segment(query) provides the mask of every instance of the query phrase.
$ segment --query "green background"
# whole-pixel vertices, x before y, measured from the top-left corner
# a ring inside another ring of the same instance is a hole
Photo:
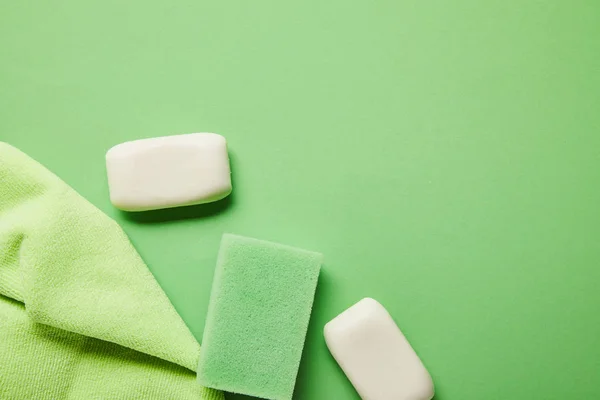
[[[391,313],[432,374],[439,400],[600,398],[600,3],[596,1],[375,0],[241,1],[4,1],[0,2],[0,137],[37,159],[122,225],[193,332],[201,339],[219,240],[222,232],[232,232],[320,251],[326,255],[295,393],[296,400],[359,399],[327,350],[322,335],[323,324],[366,295],[379,300]],[[125,140],[209,130],[229,138],[235,189],[229,200],[207,206],[131,215],[115,210],[109,202],[104,161],[106,149]]]

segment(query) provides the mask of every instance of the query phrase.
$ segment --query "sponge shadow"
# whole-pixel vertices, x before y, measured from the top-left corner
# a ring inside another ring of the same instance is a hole
[[[324,324],[320,317],[322,313],[319,311],[323,309],[324,300],[330,295],[329,290],[330,288],[325,266],[323,264],[319,277],[313,305],[313,311],[311,315],[307,332],[305,344],[294,391],[293,399],[304,399],[309,397],[306,393],[306,388],[310,383],[309,372],[314,364],[317,360],[311,360],[309,354],[316,353],[310,349],[325,345],[323,331]]]
[[[228,400],[264,400],[262,399],[261,399],[249,396],[239,394],[227,393],[226,392],[225,399]]]

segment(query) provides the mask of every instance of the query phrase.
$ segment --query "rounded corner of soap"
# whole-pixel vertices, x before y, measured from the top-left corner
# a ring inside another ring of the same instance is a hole
[[[385,307],[380,303],[376,300],[370,297],[365,297],[355,304],[356,307],[367,308],[365,309],[374,310],[385,310]]]
[[[428,393],[426,399],[427,400],[431,400],[434,398],[435,394],[435,389],[432,379],[431,382]]]
[[[111,159],[114,155],[116,151],[118,151],[120,144],[116,144],[118,145],[114,145],[107,150],[105,154],[105,158],[107,161]]]
[[[112,205],[119,210],[126,212],[131,212],[140,211],[140,210],[134,207],[126,201],[123,201],[122,197],[112,195],[111,194],[110,199]]]
[[[326,344],[330,338],[332,329],[331,326],[331,322],[333,321],[330,321],[326,323],[323,328],[323,333],[325,340]]]
[[[195,132],[187,135],[198,137],[196,138],[201,138],[205,139],[209,138],[215,142],[213,143],[221,143],[226,145],[227,143],[227,139],[223,135],[213,132]]]
[[[433,399],[435,393],[435,389],[433,381],[431,377],[428,372],[425,372],[426,377],[424,377],[421,386],[413,393],[414,399],[429,400]]]
[[[215,202],[223,200],[230,196],[233,190],[233,189],[232,185],[230,180],[229,183],[225,184],[218,188],[214,188],[213,191],[214,195],[213,196],[203,200],[198,204],[203,204]]]
[[[336,348],[335,343],[337,342],[336,335],[335,319],[325,324],[323,328],[323,336],[325,344],[331,354],[335,356],[336,352]]]
[[[221,195],[222,195],[221,199],[228,197],[232,192],[233,190],[233,186],[230,178],[228,182],[222,189]]]

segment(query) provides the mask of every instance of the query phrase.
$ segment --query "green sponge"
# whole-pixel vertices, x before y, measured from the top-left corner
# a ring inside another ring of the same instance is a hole
[[[203,339],[198,371],[199,382],[205,386],[226,391],[275,400],[288,400],[292,398],[296,378],[303,348],[322,259],[321,254],[269,242],[227,234],[222,239],[211,295]]]

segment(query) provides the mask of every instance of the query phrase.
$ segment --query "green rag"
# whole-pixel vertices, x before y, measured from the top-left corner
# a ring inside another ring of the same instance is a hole
[[[204,388],[197,383],[195,371],[198,364],[200,346],[172,305],[118,224],[105,215],[45,168],[15,148],[0,142],[0,399],[13,400],[29,399],[76,400],[99,399],[190,399],[223,400],[223,392]]]

